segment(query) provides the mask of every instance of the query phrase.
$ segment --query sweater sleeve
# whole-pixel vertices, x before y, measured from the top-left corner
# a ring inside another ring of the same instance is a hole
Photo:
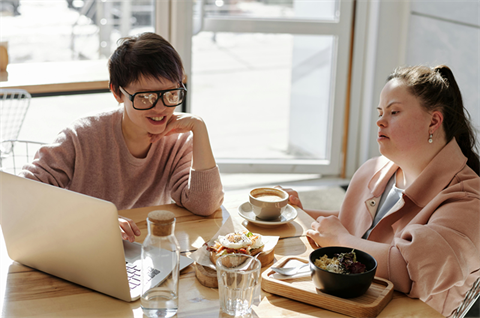
[[[223,202],[224,195],[218,167],[213,168],[208,170],[200,171],[191,170],[190,175],[190,182],[188,192],[184,191],[182,194],[182,201],[185,208],[196,214],[205,216],[213,214],[217,210],[218,210]]]
[[[196,171],[191,169],[192,153],[193,148],[191,135],[186,141],[177,151],[177,155],[182,154],[175,166],[170,178],[171,190],[171,196],[177,205],[185,208],[191,212],[198,215],[207,216],[212,214],[221,207],[224,197],[223,188],[218,167],[201,171]]]
[[[76,154],[74,143],[74,135],[71,130],[65,129],[60,133],[52,144],[42,146],[37,152],[32,163],[26,164],[22,169],[19,175],[30,179],[57,186],[63,188],[67,187],[73,175]]]

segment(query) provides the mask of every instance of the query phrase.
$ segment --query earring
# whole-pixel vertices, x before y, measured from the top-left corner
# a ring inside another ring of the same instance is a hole
[[[429,143],[433,143],[433,134],[430,134],[429,137],[428,141]]]

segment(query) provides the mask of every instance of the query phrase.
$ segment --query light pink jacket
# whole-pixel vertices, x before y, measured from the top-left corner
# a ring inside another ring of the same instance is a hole
[[[396,290],[406,293],[409,297],[419,298],[444,315],[449,316],[460,304],[475,280],[480,274],[480,177],[466,165],[467,160],[454,138],[438,154],[429,164],[417,179],[405,191],[403,197],[385,216],[372,231],[368,239],[374,241],[391,245],[388,254],[381,260],[387,263],[388,275],[387,279],[393,282]],[[384,157],[379,157],[367,161],[353,176],[340,211],[339,218],[344,226],[355,236],[362,237],[372,224],[380,198],[389,180],[399,167]]]

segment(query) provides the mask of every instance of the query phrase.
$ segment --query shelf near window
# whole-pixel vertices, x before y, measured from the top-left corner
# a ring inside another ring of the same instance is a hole
[[[0,88],[19,88],[27,90],[34,97],[92,93],[109,91],[108,83],[109,81],[107,59],[102,60],[86,61],[52,62],[36,63],[27,63],[9,64],[7,67],[7,74],[4,74],[0,80]]]

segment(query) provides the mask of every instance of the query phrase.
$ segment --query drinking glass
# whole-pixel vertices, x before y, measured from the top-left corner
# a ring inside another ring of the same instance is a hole
[[[222,311],[229,315],[236,316],[242,316],[250,313],[252,304],[260,286],[261,278],[260,272],[261,268],[261,264],[259,260],[251,256],[243,254],[227,254],[222,256],[217,260],[216,265],[220,305]]]

